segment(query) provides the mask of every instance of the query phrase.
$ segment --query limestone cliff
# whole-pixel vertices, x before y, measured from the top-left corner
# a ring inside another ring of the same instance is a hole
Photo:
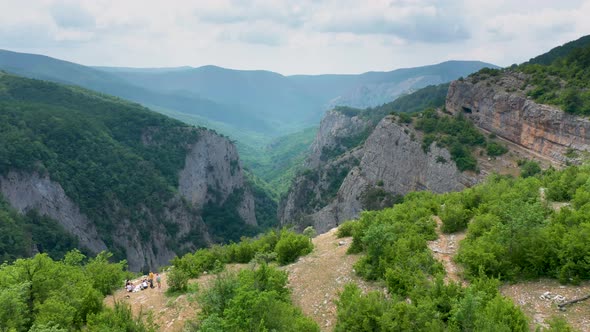
[[[0,176],[0,191],[13,208],[22,213],[31,210],[36,210],[42,215],[46,215],[58,221],[67,230],[77,237],[80,241],[81,245],[95,252],[99,252],[107,248],[105,244],[99,236],[95,225],[83,214],[82,214],[77,206],[65,193],[61,185],[51,180],[46,176],[41,176],[37,173],[27,174],[11,171],[5,176]]]
[[[309,155],[305,162],[305,168],[311,169],[315,169],[339,152],[343,152],[350,148],[349,144],[345,141],[355,137],[360,137],[368,128],[370,124],[357,116],[351,116],[336,110],[327,111],[321,122],[315,139],[311,146]]]
[[[476,183],[480,177],[472,173],[461,173],[451,160],[449,152],[433,143],[428,153],[423,152],[419,135],[411,126],[397,124],[391,116],[384,118],[376,127],[361,148],[347,154],[359,159],[360,163],[350,169],[339,187],[336,196],[326,205],[303,216],[295,217],[297,213],[291,210],[289,214],[285,213],[281,217],[282,223],[311,224],[320,232],[324,232],[346,220],[358,217],[359,213],[370,205],[379,204],[383,200],[390,199],[395,195],[403,195],[414,190],[430,190],[436,192],[443,192],[460,190]],[[284,204],[286,208],[298,205],[296,197],[305,197],[304,189],[295,185],[299,193],[291,192]],[[329,163],[323,167],[329,169],[333,165]]]
[[[543,157],[549,158],[556,163],[563,163],[568,161],[568,149],[590,151],[590,120],[566,113],[557,107],[539,104],[526,96],[526,75],[518,72],[505,72],[495,77],[486,77],[474,76],[467,79],[451,82],[446,102],[446,109],[453,113],[462,113],[469,118],[479,127],[494,133],[498,136],[539,154]]]
[[[138,206],[136,211],[130,211],[116,200],[111,201],[110,205],[104,209],[104,217],[117,221],[113,229],[109,229],[106,235],[104,229],[100,230],[97,220],[93,220],[83,213],[72,198],[68,197],[61,185],[53,180],[46,174],[23,172],[15,170],[0,178],[0,189],[2,194],[10,204],[20,212],[34,210],[55,220],[79,239],[80,245],[95,253],[108,249],[123,252],[127,259],[130,269],[134,271],[150,268],[152,269],[165,264],[179,252],[190,250],[211,243],[210,232],[200,215],[202,207],[208,202],[220,207],[230,195],[239,190],[241,201],[236,208],[244,223],[256,226],[254,199],[245,182],[241,166],[235,146],[228,140],[210,131],[202,129],[189,129],[199,131],[197,141],[188,147],[184,168],[179,173],[179,191],[170,199],[161,202],[161,209],[151,209],[143,205]],[[141,138],[143,144],[158,144],[148,134]],[[129,215],[141,215],[139,221]]]
[[[202,207],[209,201],[221,206],[232,192],[240,190],[245,191],[238,211],[243,220],[249,225],[256,225],[254,199],[249,189],[245,185],[244,176],[236,147],[227,139],[208,131],[203,131],[198,140],[191,148],[187,155],[184,168],[179,174],[179,193],[195,207]]]

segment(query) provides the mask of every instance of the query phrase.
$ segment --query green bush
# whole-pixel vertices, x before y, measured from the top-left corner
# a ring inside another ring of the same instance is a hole
[[[508,152],[508,148],[494,141],[489,141],[486,145],[486,151],[487,155],[493,157],[502,155]]]
[[[521,176],[524,178],[530,177],[540,173],[542,171],[540,166],[538,162],[532,161],[525,161],[521,166]]]
[[[472,216],[472,212],[459,203],[448,203],[441,210],[440,217],[443,223],[442,231],[446,233],[451,233],[461,231],[467,228],[468,223]]]
[[[319,331],[317,324],[310,319],[302,315],[301,311],[291,303],[289,290],[286,286],[287,282],[287,273],[262,263],[258,269],[241,271],[237,274],[223,274],[218,276],[212,287],[204,292],[201,296],[201,302],[203,313],[197,322],[192,324],[197,331],[312,331]]]
[[[305,255],[309,253],[313,250],[313,245],[306,236],[297,234],[291,231],[285,230],[281,232],[281,236],[280,240],[276,243],[275,251],[277,254],[277,261],[282,265],[288,264],[294,262],[299,257]]]
[[[381,319],[385,311],[387,311],[388,304],[383,295],[377,292],[370,292],[364,297],[356,284],[346,284],[342,293],[336,302],[338,310],[337,313],[337,324],[334,330],[336,332],[345,332],[352,331],[367,332],[380,331]]]
[[[130,307],[127,303],[116,302],[113,309],[108,308],[98,314],[92,315],[88,318],[87,330],[90,332],[117,331],[136,332],[156,332],[158,329],[157,325],[153,323],[153,319],[151,315],[148,315],[147,319],[143,319],[143,317],[134,317]]]
[[[172,268],[168,273],[167,277],[167,281],[169,288],[168,288],[170,292],[186,292],[188,285],[189,275],[184,270],[176,268]]]
[[[349,237],[353,235],[353,233],[354,229],[357,224],[358,223],[354,220],[350,220],[345,222],[340,225],[339,226],[336,234],[338,238]]]

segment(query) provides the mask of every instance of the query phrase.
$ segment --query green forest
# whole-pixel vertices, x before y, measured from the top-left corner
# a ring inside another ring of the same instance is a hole
[[[117,246],[111,236],[117,222],[125,218],[141,229],[154,227],[144,213],[146,208],[155,215],[155,220],[166,220],[163,210],[177,192],[179,171],[183,168],[188,147],[199,139],[199,135],[206,129],[193,127],[118,98],[96,93],[80,88],[18,77],[0,72],[0,175],[5,176],[11,171],[34,172],[48,176],[63,187],[65,192],[95,224],[103,240],[118,259],[126,258],[124,249]],[[3,221],[0,228],[10,230],[14,245],[0,249],[0,257],[26,257],[23,253],[30,252],[32,243],[55,258],[78,245],[73,238],[59,235],[65,234],[56,223],[33,215],[17,217],[2,204]],[[242,235],[253,235],[262,229],[244,226],[236,210],[238,196],[220,206],[210,203],[204,208],[204,220],[218,241],[238,240]],[[268,191],[260,188],[252,175],[250,182],[254,194],[259,224],[268,227],[276,224],[276,204],[269,196]],[[200,232],[192,232],[184,239],[203,247],[207,243]],[[174,227],[165,227],[166,231],[174,238],[176,231]],[[142,241],[149,242],[149,233],[142,232]],[[34,219],[43,220],[38,223],[30,222]]]
[[[166,201],[171,198],[178,183],[178,172],[183,166],[186,153],[186,145],[198,139],[198,131],[189,129],[186,125],[133,104],[111,97],[94,93],[80,88],[64,86],[42,81],[26,79],[0,73],[0,174],[5,175],[12,170],[35,172],[49,175],[51,179],[61,184],[65,192],[96,225],[105,242],[115,250],[111,237],[116,217],[107,213],[116,201],[121,205],[121,214],[117,217],[126,217],[139,224],[145,220],[139,212],[141,204],[155,211],[161,210]],[[154,128],[152,135],[160,144],[142,145],[142,136],[148,128]],[[123,258],[122,253],[116,251],[119,258]]]

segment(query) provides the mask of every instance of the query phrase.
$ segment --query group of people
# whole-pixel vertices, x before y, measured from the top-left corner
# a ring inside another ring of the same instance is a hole
[[[154,278],[158,288],[161,288],[161,276],[157,272],[154,276],[154,272],[150,272],[148,276],[143,278],[141,282],[139,284],[135,285],[128,279],[126,282],[125,289],[129,292],[138,292],[142,290],[144,290],[148,288],[155,288],[154,283]]]

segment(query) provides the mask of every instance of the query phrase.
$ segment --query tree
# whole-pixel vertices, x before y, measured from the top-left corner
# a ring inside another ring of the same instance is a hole
[[[309,226],[304,229],[303,234],[309,238],[311,242],[311,240],[312,238],[316,236],[316,232],[313,226]]]

